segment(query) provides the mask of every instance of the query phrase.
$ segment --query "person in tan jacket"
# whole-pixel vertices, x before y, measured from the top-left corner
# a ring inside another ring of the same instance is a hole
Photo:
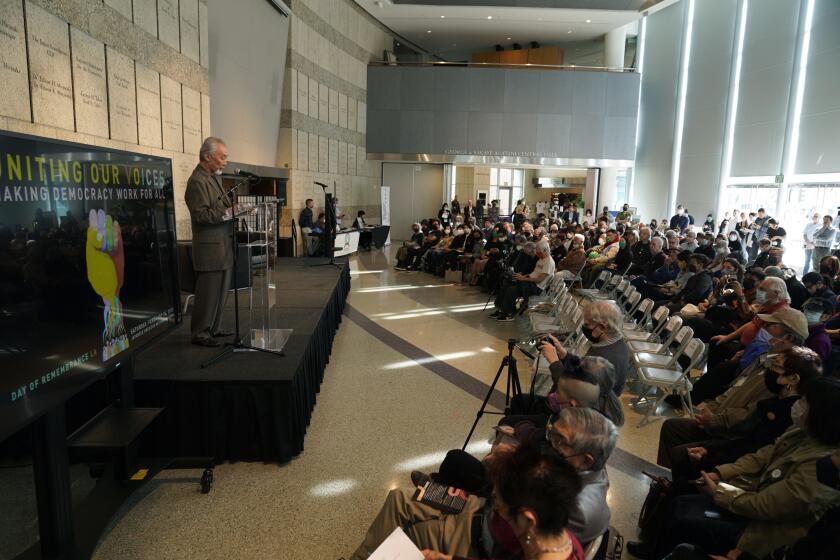
[[[784,545],[790,544],[805,536],[808,530],[827,511],[840,505],[840,489],[819,483],[817,475],[817,461],[840,448],[840,417],[837,413],[840,402],[840,380],[823,377],[814,380],[792,411],[794,423],[775,443],[743,457],[734,463],[721,465],[709,473],[703,472],[700,481],[701,495],[680,496],[674,501],[660,552],[669,552],[676,544],[685,542],[695,545],[706,553],[737,558],[742,552],[761,557]]]
[[[559,275],[566,279],[571,279],[581,272],[586,261],[586,253],[584,247],[584,243],[585,237],[581,234],[576,234],[572,239],[567,255],[557,263],[555,276]]]
[[[771,335],[771,351],[759,357],[735,379],[728,390],[714,400],[705,402],[696,408],[694,418],[672,418],[664,421],[660,434],[657,463],[668,469],[685,454],[688,448],[697,446],[696,442],[712,439],[733,439],[745,436],[751,427],[746,421],[753,416],[758,402],[773,396],[765,384],[764,371],[768,366],[766,356],[770,353],[777,354],[794,346],[801,346],[808,332],[807,321],[801,312],[790,309],[779,315],[774,314],[763,316],[765,328]]]

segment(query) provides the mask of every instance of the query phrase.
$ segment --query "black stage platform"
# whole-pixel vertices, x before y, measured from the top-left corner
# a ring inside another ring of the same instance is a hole
[[[302,451],[304,438],[350,287],[349,268],[342,258],[343,269],[330,266],[310,267],[326,259],[285,258],[277,260],[274,270],[277,302],[272,309],[272,327],[295,329],[281,357],[255,352],[237,352],[203,370],[199,365],[212,357],[220,350],[190,345],[189,316],[185,316],[183,325],[137,357],[135,376],[137,406],[162,406],[167,408],[144,437],[144,454],[158,456],[212,456],[217,461],[248,461],[287,462]],[[247,295],[244,290],[240,292],[241,332],[248,332]],[[233,295],[229,299],[223,327],[233,329]]]

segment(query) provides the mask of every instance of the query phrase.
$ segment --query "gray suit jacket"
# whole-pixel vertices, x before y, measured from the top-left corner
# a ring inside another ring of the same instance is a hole
[[[225,211],[231,207],[231,203],[217,179],[199,165],[195,169],[188,180],[185,195],[185,200],[190,212],[193,238],[193,266],[196,271],[208,271],[223,270],[233,266],[232,231],[230,222],[224,220]]]

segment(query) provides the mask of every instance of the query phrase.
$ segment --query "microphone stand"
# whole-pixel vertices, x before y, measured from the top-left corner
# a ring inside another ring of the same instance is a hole
[[[326,230],[322,236],[322,242],[324,245],[324,250],[329,253],[329,261],[325,263],[310,264],[309,267],[329,266],[333,266],[341,270],[344,268],[344,263],[339,263],[335,262],[335,229],[336,225],[335,208],[332,200],[326,190],[328,186],[322,183],[314,182],[318,186],[322,187],[324,193],[326,226]]]
[[[240,329],[240,316],[239,312],[237,263],[238,259],[238,243],[236,235],[236,225],[238,221],[236,213],[238,198],[238,189],[245,184],[252,181],[253,177],[247,177],[236,183],[228,192],[232,202],[232,217],[229,221],[231,225],[233,253],[233,269],[235,332],[233,341],[225,343],[224,347],[216,356],[201,364],[200,368],[206,368],[237,351],[257,351],[281,357],[286,356],[283,352],[254,346],[249,343],[243,342],[243,336]],[[245,263],[250,267],[251,263]]]

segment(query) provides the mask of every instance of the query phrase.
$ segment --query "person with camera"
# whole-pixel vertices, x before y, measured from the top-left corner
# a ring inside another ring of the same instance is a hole
[[[531,274],[512,273],[511,282],[496,300],[497,311],[490,316],[499,321],[506,322],[513,321],[515,317],[517,300],[542,293],[554,275],[555,265],[550,253],[549,243],[545,240],[541,240],[536,245],[535,249],[538,260]]]

